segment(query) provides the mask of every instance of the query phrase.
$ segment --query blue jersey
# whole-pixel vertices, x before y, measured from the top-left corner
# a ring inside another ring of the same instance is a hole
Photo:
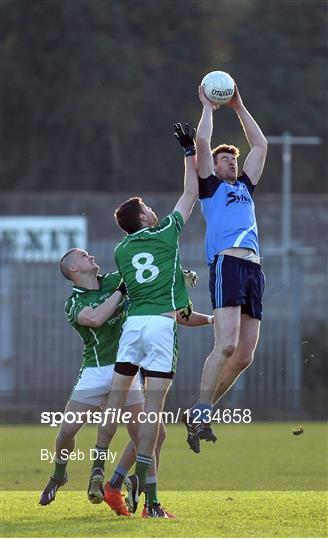
[[[220,179],[213,174],[205,179],[199,179],[199,195],[201,206],[201,210],[206,223],[206,228],[205,247],[208,264],[212,263],[216,254],[227,248],[239,247],[251,249],[259,256],[259,252],[258,233],[255,212],[255,208],[252,194],[255,186],[251,182],[247,175],[243,172],[241,176],[237,178],[236,182],[232,184]]]

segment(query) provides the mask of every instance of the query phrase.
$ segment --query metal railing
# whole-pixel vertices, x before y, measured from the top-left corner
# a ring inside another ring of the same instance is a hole
[[[41,411],[63,408],[78,374],[81,361],[82,342],[67,322],[63,309],[65,300],[70,295],[70,284],[59,276],[57,265],[52,263],[32,264],[6,261],[2,256],[1,275],[2,315],[1,320],[1,382],[3,418],[8,421],[37,420]],[[265,256],[263,265],[267,278],[267,286],[264,298],[264,317],[260,340],[253,365],[243,374],[223,401],[223,405],[248,407],[253,409],[256,418],[286,418],[305,411],[302,402],[303,386],[301,348],[302,312],[301,308],[303,271],[302,257],[296,255],[292,258],[290,286],[284,285],[281,278],[281,257],[274,255]],[[179,328],[180,354],[177,374],[166,405],[173,409],[190,405],[197,397],[203,363],[213,345],[213,330],[211,326],[195,329]],[[183,263],[185,267],[195,267],[200,277],[198,285],[191,293],[195,310],[211,313],[208,289],[208,271],[202,260],[202,253],[185,244],[183,248]],[[112,250],[112,242],[90,246],[107,270]]]

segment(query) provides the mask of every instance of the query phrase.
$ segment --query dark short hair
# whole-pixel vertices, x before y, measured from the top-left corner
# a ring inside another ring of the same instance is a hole
[[[69,267],[72,262],[72,255],[79,249],[77,248],[72,248],[64,254],[61,258],[59,262],[59,267],[62,274],[65,278],[71,281],[71,275],[69,269]]]
[[[212,150],[212,154],[214,161],[215,164],[216,162],[216,158],[219,153],[229,153],[233,155],[237,158],[238,158],[240,153],[238,148],[232,145],[222,144]]]
[[[143,210],[141,206],[142,200],[140,197],[132,197],[127,200],[120,205],[115,211],[114,216],[118,224],[123,230],[129,234],[133,233],[139,230],[142,226],[140,219],[140,214]]]

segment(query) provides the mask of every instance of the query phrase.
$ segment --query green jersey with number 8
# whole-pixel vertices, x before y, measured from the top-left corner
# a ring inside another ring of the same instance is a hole
[[[178,238],[184,222],[182,216],[179,211],[174,211],[162,220],[158,226],[144,228],[131,234],[127,234],[115,249],[115,258],[117,266],[126,286],[129,300],[128,316],[135,315],[157,315],[182,308],[187,305],[189,298],[180,264]]]

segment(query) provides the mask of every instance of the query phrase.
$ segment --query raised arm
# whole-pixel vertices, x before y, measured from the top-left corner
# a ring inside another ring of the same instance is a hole
[[[205,97],[203,88],[200,85],[198,89],[199,94],[199,98],[203,106],[203,110],[201,118],[198,125],[196,137],[197,161],[197,170],[200,178],[206,178],[214,173],[214,163],[211,148],[211,141],[213,129],[213,111],[217,109],[218,107]]]
[[[185,152],[185,161],[184,190],[174,209],[180,212],[185,223],[188,219],[198,196],[198,179],[196,167],[194,139],[195,129],[190,134],[188,124],[185,124],[185,129],[182,128],[181,124],[175,124],[175,135]]]
[[[234,109],[238,116],[251,149],[245,160],[243,168],[244,171],[250,179],[253,185],[257,184],[262,174],[267,152],[267,141],[259,126],[247,110],[243,103],[236,84],[235,82],[235,89],[234,96],[227,105],[229,107]]]

